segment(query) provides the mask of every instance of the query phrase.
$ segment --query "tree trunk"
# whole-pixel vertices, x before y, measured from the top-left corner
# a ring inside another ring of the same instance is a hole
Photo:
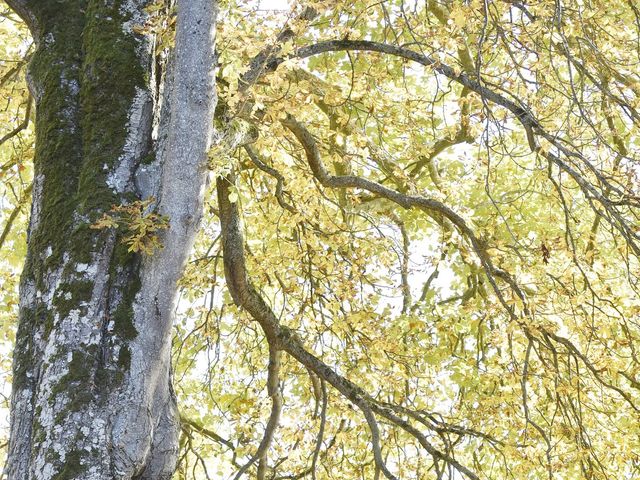
[[[144,8],[149,0],[10,0],[10,5],[28,22],[38,46],[29,69],[30,87],[37,103],[35,171],[27,257],[21,281],[20,314],[14,359],[10,441],[7,471],[9,480],[42,479],[169,479],[176,465],[179,423],[170,375],[170,340],[176,288],[199,222],[206,177],[206,152],[210,144],[215,103],[213,50],[216,8],[213,0],[184,0],[179,3],[175,51],[168,75],[160,72],[154,60],[153,36],[138,35],[136,26],[148,20]],[[115,204],[124,204],[155,196],[157,210],[169,218],[170,226],[161,236],[163,248],[148,256],[128,252],[121,240],[126,231],[90,229],[90,225]]]

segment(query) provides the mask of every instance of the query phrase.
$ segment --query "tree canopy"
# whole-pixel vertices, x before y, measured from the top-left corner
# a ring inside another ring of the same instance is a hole
[[[175,478],[356,479],[382,478],[567,479],[640,478],[640,262],[640,9],[633,0],[561,0],[291,1],[271,10],[265,1],[225,0],[220,6],[217,35],[218,66],[215,144],[209,153],[210,184],[201,231],[181,282],[172,358],[182,424],[180,463]],[[24,80],[32,47],[25,26],[4,4],[0,4],[0,222],[0,412],[7,412],[20,269],[25,253],[26,224],[31,190],[34,109]],[[129,249],[149,256],[162,247],[153,233],[164,227],[162,218],[146,213],[144,201],[115,207],[92,226],[126,229]],[[139,32],[156,38],[157,56],[167,55],[173,44],[175,12],[168,1],[157,0],[148,6],[148,22],[136,26]],[[6,446],[7,424],[1,423],[0,447]]]

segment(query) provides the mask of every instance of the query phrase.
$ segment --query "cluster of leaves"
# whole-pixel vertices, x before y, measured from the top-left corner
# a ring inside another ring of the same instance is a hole
[[[154,44],[155,54],[160,55],[173,45],[175,36],[175,11],[168,4],[167,0],[154,0],[145,7],[144,11],[147,15],[147,20],[144,24],[134,25],[133,29],[136,33],[153,36],[155,40]]]
[[[135,201],[126,205],[113,205],[109,213],[103,213],[102,217],[89,227],[93,229],[115,229],[122,228],[125,233],[121,241],[128,246],[128,252],[139,252],[151,256],[155,250],[162,247],[159,236],[159,232],[169,227],[169,218],[152,210],[156,200],[152,197],[144,200]]]

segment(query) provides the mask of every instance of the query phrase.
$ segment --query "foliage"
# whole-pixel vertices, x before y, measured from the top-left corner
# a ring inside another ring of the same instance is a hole
[[[162,230],[169,228],[168,218],[151,210],[155,202],[154,197],[139,201],[135,201],[126,205],[113,205],[109,213],[104,213],[102,217],[89,227],[93,229],[124,228],[126,234],[121,241],[128,246],[128,252],[140,252],[149,255],[153,254],[154,250],[162,246],[158,234]]]
[[[219,13],[219,141],[211,153],[212,177],[236,175],[227,197],[241,217],[247,277],[268,308],[305,348],[370,395],[377,422],[369,423],[358,403],[291,355],[282,356],[277,382],[283,401],[280,423],[262,461],[268,478],[337,478],[461,478],[460,465],[484,479],[640,478],[640,363],[639,236],[640,12],[632,0],[548,1],[324,1],[294,2],[285,10],[263,10],[257,1],[226,0]],[[184,418],[178,479],[219,478],[237,472],[258,451],[275,398],[269,387],[270,346],[255,314],[235,303],[224,280],[220,203],[210,191],[201,234],[183,280],[174,340],[175,384]],[[2,225],[9,229],[0,246],[2,370],[7,373],[17,305],[17,266],[24,253],[25,198],[28,194],[32,132],[27,127],[0,146]],[[28,54],[22,28],[8,12],[2,18],[2,89],[10,98],[0,115],[10,131],[28,114],[22,58]],[[157,231],[166,225],[145,200],[114,208],[95,227],[125,226],[130,250],[148,253],[157,245]],[[413,62],[403,55],[355,49],[360,40],[404,48],[433,61]],[[415,434],[381,414],[386,408],[419,431],[439,454],[426,451]],[[170,45],[171,18],[141,28]],[[301,50],[328,40],[342,41],[345,48],[302,57]],[[246,143],[236,138],[239,124],[251,126]],[[414,206],[420,198],[451,210]],[[518,114],[495,94],[523,109]],[[256,64],[251,61],[267,48],[268,55]],[[459,79],[473,79],[475,92]],[[329,173],[322,177],[318,159]],[[16,62],[22,66],[7,77]]]

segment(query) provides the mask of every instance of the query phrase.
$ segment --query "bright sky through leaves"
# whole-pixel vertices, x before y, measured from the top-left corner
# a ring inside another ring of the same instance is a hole
[[[219,140],[209,153],[210,182],[202,228],[181,284],[173,347],[175,386],[185,422],[178,479],[230,478],[257,452],[275,405],[268,368],[272,347],[263,328],[273,317],[292,334],[291,348],[283,350],[276,383],[282,399],[279,423],[268,449],[266,478],[310,478],[315,463],[317,479],[396,478],[567,479],[640,479],[640,262],[640,11],[632,0],[549,1],[340,1],[230,0],[222,3],[218,28],[220,123]],[[0,249],[0,413],[6,418],[20,266],[22,262],[32,172],[33,130],[30,124],[0,145],[0,233],[6,230]],[[27,113],[28,97],[24,77],[26,30],[2,3],[0,28],[1,138],[20,125]],[[235,219],[224,215],[225,205],[242,227],[234,255],[242,260],[259,312],[235,299],[226,283],[220,226]],[[163,48],[172,46],[171,12],[140,29],[161,39]],[[147,255],[159,246],[140,234],[135,239]],[[137,231],[159,231],[148,217],[140,216]],[[215,190],[219,177],[228,183],[221,202]],[[268,60],[251,69],[251,61],[267,50]],[[328,367],[314,371],[304,352]],[[341,390],[336,374],[359,390]],[[7,435],[7,421],[0,422],[0,446]]]

